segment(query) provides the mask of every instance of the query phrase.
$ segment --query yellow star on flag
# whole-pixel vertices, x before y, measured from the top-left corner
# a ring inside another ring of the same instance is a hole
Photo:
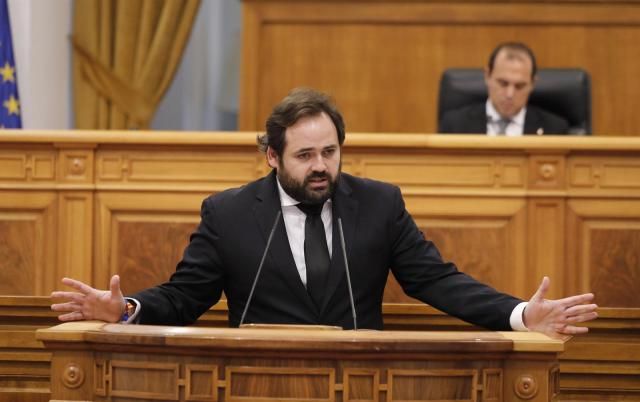
[[[14,82],[15,78],[14,74],[15,72],[15,68],[11,67],[8,62],[5,62],[5,63],[4,67],[0,68],[0,75],[2,75],[2,78],[3,82],[8,82],[6,81]]]
[[[19,108],[20,107],[19,102],[12,94],[9,99],[3,102],[3,106],[7,109],[8,116],[9,115],[13,114],[20,115]]]

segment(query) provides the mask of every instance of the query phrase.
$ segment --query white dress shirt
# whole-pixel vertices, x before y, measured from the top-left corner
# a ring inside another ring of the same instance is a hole
[[[491,101],[487,98],[486,105],[487,127],[486,135],[493,136],[503,136],[498,134],[498,121],[503,119],[496,110]],[[514,116],[506,127],[504,136],[522,136],[524,132],[524,123],[526,112],[526,105]]]

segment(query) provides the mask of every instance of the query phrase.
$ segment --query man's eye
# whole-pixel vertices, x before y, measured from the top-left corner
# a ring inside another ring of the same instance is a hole
[[[309,153],[302,153],[297,155],[298,159],[305,160],[309,159],[310,155]]]
[[[333,149],[328,149],[323,151],[323,155],[326,157],[330,157],[331,156],[335,153],[335,149],[331,148]]]

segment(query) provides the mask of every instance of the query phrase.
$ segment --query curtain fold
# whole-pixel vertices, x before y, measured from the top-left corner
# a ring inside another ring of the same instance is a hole
[[[76,128],[85,129],[148,129],[151,121],[160,101],[167,90],[174,76],[187,42],[200,4],[200,0],[75,0],[74,28],[71,40],[74,52],[74,105]]]

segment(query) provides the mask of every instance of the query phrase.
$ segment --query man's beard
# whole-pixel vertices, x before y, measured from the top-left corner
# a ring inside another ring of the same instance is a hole
[[[301,183],[289,175],[281,162],[278,169],[278,177],[280,184],[285,192],[294,199],[304,204],[313,205],[321,204],[333,196],[336,187],[337,181],[341,171],[341,164],[335,179],[332,178],[328,172],[313,172],[305,177],[304,181]],[[321,192],[312,190],[308,188],[311,179],[326,179],[328,184],[326,188]]]

